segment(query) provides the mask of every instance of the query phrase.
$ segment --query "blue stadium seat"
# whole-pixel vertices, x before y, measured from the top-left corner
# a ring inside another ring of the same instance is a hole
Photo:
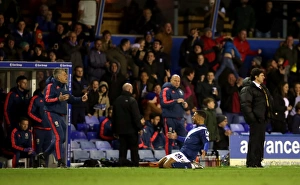
[[[233,123],[231,124],[230,125],[231,131],[239,134],[243,132],[245,132],[245,130],[242,124],[238,123]]]
[[[157,161],[153,154],[151,150],[139,150],[139,154],[140,160],[142,160],[144,162],[152,162]]]
[[[97,150],[95,144],[93,142],[85,141],[80,141],[80,146],[82,150]]]
[[[250,127],[249,124],[248,124],[244,122],[240,123],[243,125],[244,129],[245,132],[249,132],[250,131]]]
[[[99,150],[112,150],[112,148],[109,142],[105,141],[96,141],[96,148]]]
[[[76,131],[76,129],[74,125],[72,123],[71,125],[71,131]]]
[[[240,115],[239,118],[239,123],[245,123],[246,122],[244,118],[244,116]]]
[[[90,141],[100,141],[99,137],[98,136],[97,132],[87,132],[87,139]]]
[[[91,150],[90,153],[90,158],[93,159],[99,160],[103,158],[105,158],[105,153],[103,151],[95,150]]]
[[[87,132],[89,130],[90,126],[88,124],[84,123],[78,123],[77,125],[77,129],[78,131]]]
[[[77,150],[73,151],[73,158],[75,162],[84,162],[84,161],[89,159],[90,157],[89,152],[85,150]]]
[[[85,120],[86,124],[92,125],[95,124],[99,124],[99,119],[98,121],[97,117],[93,116],[89,117],[90,116],[85,116]]]
[[[72,132],[71,133],[71,139],[74,140],[78,140],[76,141],[81,140],[87,140],[86,136],[84,132],[74,131]]]
[[[71,141],[71,150],[81,150],[80,144],[76,141]]]
[[[89,131],[92,132],[99,132],[100,126],[100,124],[92,124],[94,125],[90,125],[90,127]]]
[[[112,159],[110,158],[117,159],[119,158],[119,150],[106,150],[104,151],[106,159]]]
[[[164,157],[165,156],[166,156],[165,150],[154,150],[154,157],[155,157],[157,161]]]
[[[100,118],[99,116],[99,123],[101,123],[106,117],[105,116],[101,116]]]

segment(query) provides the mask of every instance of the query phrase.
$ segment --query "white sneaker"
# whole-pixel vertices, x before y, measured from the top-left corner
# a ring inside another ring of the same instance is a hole
[[[193,162],[191,163],[192,169],[204,169],[204,167],[198,163],[197,162]]]

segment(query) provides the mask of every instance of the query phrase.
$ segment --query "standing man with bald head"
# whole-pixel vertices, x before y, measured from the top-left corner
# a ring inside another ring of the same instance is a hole
[[[184,96],[184,91],[179,88],[180,86],[180,76],[178,75],[173,75],[171,78],[170,82],[165,83],[162,88],[162,90],[160,94],[160,102],[162,109],[162,114],[165,132],[165,135],[167,136],[169,131],[170,132],[176,132],[178,136],[183,136],[183,138],[186,134],[186,131],[184,127],[184,121],[183,117],[186,110],[188,110],[188,105],[186,101],[185,103]],[[174,142],[174,140],[169,139],[166,137],[166,142],[165,146],[166,154],[170,154],[172,149],[172,146]]]
[[[112,125],[114,136],[119,139],[120,144],[119,151],[119,162],[120,166],[132,166],[139,167],[138,142],[138,134],[142,132],[143,127],[142,123],[144,120],[142,119],[136,99],[132,97],[133,88],[130,83],[125,83],[122,88],[122,92],[120,96],[114,101],[113,108],[113,120]],[[130,149],[131,153],[131,162],[127,160],[127,149]]]

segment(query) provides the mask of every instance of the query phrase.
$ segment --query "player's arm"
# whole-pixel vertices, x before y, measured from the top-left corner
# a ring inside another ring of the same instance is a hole
[[[53,84],[51,83],[47,85],[45,92],[45,102],[48,103],[58,102],[59,100],[59,98],[56,92],[55,91],[54,87],[53,89]]]
[[[10,113],[12,105],[13,105],[13,101],[12,92],[9,92],[7,95],[6,100],[5,98],[4,109],[4,114],[5,120],[7,125],[10,125],[10,121],[11,113]]]
[[[176,132],[168,132],[167,137],[170,139],[175,139],[181,142],[184,142],[186,138],[187,137],[179,136],[178,136]]]
[[[17,129],[16,128],[12,131],[11,136],[11,140],[12,148],[13,148],[20,151],[24,151],[25,148],[18,146],[16,142],[17,138]]]
[[[160,96],[161,101],[159,102],[161,102],[161,106],[165,108],[171,107],[172,106],[177,103],[177,100],[175,99],[171,99],[171,95],[169,91],[169,88],[164,88],[161,93]]]
[[[41,123],[42,123],[42,120],[36,113],[38,110],[35,102],[39,99],[36,98],[38,97],[36,94],[35,97],[34,95],[30,101],[28,109],[28,113],[29,117],[36,121],[36,122]]]

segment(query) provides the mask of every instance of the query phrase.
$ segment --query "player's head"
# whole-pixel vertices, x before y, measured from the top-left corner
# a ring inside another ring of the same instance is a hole
[[[18,88],[22,91],[26,90],[27,88],[27,77],[23,76],[25,75],[21,75],[17,77],[16,81]]]
[[[29,119],[25,117],[20,117],[19,126],[21,130],[27,130],[29,125]]]
[[[205,112],[201,110],[197,110],[194,114],[192,118],[193,122],[194,123],[198,125],[200,125],[204,124],[206,117],[207,116]]]
[[[150,118],[151,123],[155,126],[157,126],[159,124],[160,120],[160,115],[153,113],[151,113],[149,118]]]
[[[54,78],[60,82],[64,84],[67,84],[68,80],[68,76],[65,70],[61,68],[56,68],[58,69],[54,69],[53,74]]]
[[[171,80],[171,84],[176,88],[178,88],[180,85],[180,76],[175,74],[175,75],[172,76],[170,82]]]

